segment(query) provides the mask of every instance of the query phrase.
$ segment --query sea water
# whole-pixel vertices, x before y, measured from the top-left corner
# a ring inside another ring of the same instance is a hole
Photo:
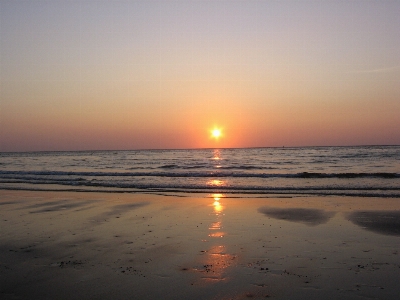
[[[357,147],[325,147],[279,148],[212,149],[168,150],[98,151],[13,153],[0,153],[0,189],[53,190],[132,192],[173,193],[219,193],[273,195],[338,195],[388,197],[400,197],[400,146],[361,146]]]

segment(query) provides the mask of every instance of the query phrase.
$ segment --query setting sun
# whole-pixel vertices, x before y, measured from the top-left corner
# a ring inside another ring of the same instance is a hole
[[[222,135],[222,133],[220,129],[216,128],[214,128],[211,132],[213,138],[217,139],[221,137]]]

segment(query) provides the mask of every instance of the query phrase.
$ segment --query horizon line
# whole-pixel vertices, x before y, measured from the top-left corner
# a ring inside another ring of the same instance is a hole
[[[327,145],[297,146],[260,146],[238,147],[215,147],[193,148],[147,148],[125,149],[103,149],[81,150],[48,150],[14,151],[0,151],[0,154],[7,153],[34,153],[57,152],[100,152],[105,151],[109,152],[136,151],[160,151],[199,150],[206,150],[229,149],[261,149],[265,148],[278,149],[308,148],[334,148],[357,147],[393,147],[400,146],[400,144],[361,144],[359,145]]]

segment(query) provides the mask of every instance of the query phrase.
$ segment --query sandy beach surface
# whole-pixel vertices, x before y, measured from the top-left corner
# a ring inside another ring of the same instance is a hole
[[[15,191],[0,190],[0,299],[266,299],[400,299],[400,200],[389,198],[341,197],[263,197],[213,194],[167,195],[115,193]]]

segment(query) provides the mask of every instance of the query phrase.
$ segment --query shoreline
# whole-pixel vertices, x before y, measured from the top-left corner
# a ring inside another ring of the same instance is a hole
[[[185,197],[137,193],[117,193],[0,190],[1,223],[0,264],[0,294],[2,299],[75,299],[80,298],[103,299],[244,299],[248,298],[295,299],[363,299],[367,297],[382,299],[397,299],[399,291],[398,284],[400,277],[399,249],[400,243],[400,204],[397,198],[369,198],[328,196],[255,198],[244,195],[243,199],[221,195],[196,194]]]
[[[163,196],[190,197],[195,196],[199,197],[202,195],[211,195],[215,193],[219,193],[227,195],[235,195],[228,198],[302,198],[307,197],[314,198],[319,197],[321,198],[328,197],[364,198],[389,198],[391,199],[400,198],[400,193],[390,194],[382,194],[382,189],[377,188],[376,192],[362,193],[356,193],[340,192],[328,192],[314,191],[312,192],[304,190],[303,192],[291,190],[290,189],[286,190],[250,190],[245,191],[240,189],[235,190],[235,189],[208,190],[197,189],[190,190],[170,188],[172,189],[156,189],[124,188],[116,187],[113,189],[86,186],[83,188],[66,188],[66,186],[58,185],[51,185],[51,187],[47,184],[25,184],[17,183],[15,188],[12,184],[7,184],[6,186],[0,187],[0,191],[43,192],[92,193],[128,194],[143,194]],[[356,189],[347,189],[353,191]],[[42,185],[42,188],[38,187]]]

